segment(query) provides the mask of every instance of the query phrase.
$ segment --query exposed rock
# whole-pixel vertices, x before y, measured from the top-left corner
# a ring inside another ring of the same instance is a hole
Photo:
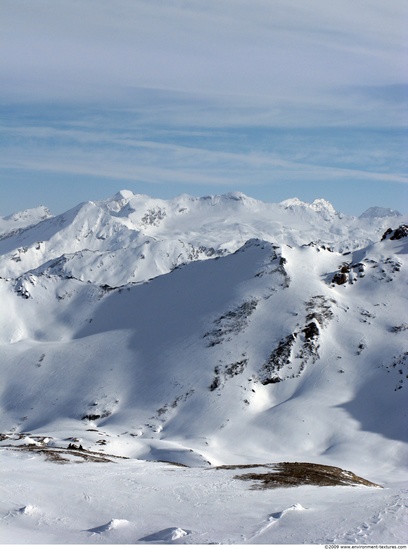
[[[222,378],[225,381],[238,375],[242,374],[248,362],[248,359],[243,359],[227,365],[222,368],[219,366],[215,367],[214,371],[216,375],[211,384],[209,390],[214,391],[222,385]]]
[[[381,240],[385,240],[388,238],[391,240],[398,240],[400,239],[408,236],[408,225],[406,224],[401,224],[397,229],[393,230],[392,228],[388,228],[383,235]]]
[[[258,302],[256,299],[252,299],[242,303],[242,304],[220,316],[214,323],[217,327],[204,334],[204,338],[209,338],[209,347],[214,346],[221,343],[227,335],[238,334],[247,326],[249,317],[256,309]]]
[[[291,353],[296,339],[297,333],[289,335],[281,340],[278,344],[277,348],[272,352],[267,361],[260,370],[260,379],[262,384],[265,385],[282,381],[282,379],[278,373],[283,367],[291,362]]]

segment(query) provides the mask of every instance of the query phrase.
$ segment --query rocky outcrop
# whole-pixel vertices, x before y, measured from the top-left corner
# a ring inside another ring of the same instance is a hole
[[[388,228],[385,232],[382,237],[382,241],[387,239],[394,240],[398,240],[404,238],[408,236],[408,225],[406,224],[401,224],[397,229],[393,230],[392,228]]]

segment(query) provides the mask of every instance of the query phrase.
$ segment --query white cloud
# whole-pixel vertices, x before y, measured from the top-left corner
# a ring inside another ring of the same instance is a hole
[[[342,1],[312,0],[306,3],[302,0],[252,0],[182,1],[162,2],[120,0],[54,1],[2,0],[2,50],[8,52],[0,66],[1,75],[9,94],[16,93],[27,99],[46,99],[81,100],[92,97],[123,100],[131,86],[225,94],[239,93],[251,97],[266,95],[273,97],[288,93],[298,98],[324,89],[349,85],[378,85],[403,80],[407,38],[404,29],[408,8],[404,0],[390,0],[386,4],[379,0]]]
[[[392,183],[408,184],[408,177],[404,174],[381,172],[371,170],[349,168],[327,164],[327,158],[315,163],[288,160],[278,155],[264,154],[255,152],[235,153],[125,138],[124,140],[118,138],[111,142],[113,146],[120,143],[128,148],[103,147],[85,150],[79,146],[63,146],[50,149],[33,146],[26,148],[23,156],[19,148],[8,147],[0,163],[0,168],[49,172],[82,176],[95,176],[120,180],[140,181],[157,184],[201,185],[231,187],[237,189],[243,186],[254,186],[295,181],[333,181],[346,178],[358,181],[380,181]],[[96,143],[105,137],[89,134],[89,142]],[[49,131],[48,137],[55,136],[58,132]]]
[[[43,172],[160,183],[239,187],[277,182],[349,181],[407,183],[404,139],[401,131],[408,123],[406,104],[398,99],[408,84],[405,68],[408,38],[405,30],[408,8],[405,0],[230,0],[53,0],[1,0],[0,50],[8,53],[0,59],[0,101],[4,117],[1,170],[38,174]],[[365,136],[348,138],[343,129],[361,129]],[[291,130],[299,132],[300,137],[285,133]],[[262,137],[269,129],[272,138]]]

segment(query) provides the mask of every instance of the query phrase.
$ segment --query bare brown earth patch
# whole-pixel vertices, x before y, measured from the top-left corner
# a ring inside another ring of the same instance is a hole
[[[364,486],[382,488],[377,484],[358,476],[352,472],[334,466],[300,462],[281,462],[279,463],[260,463],[216,466],[212,469],[219,470],[249,470],[244,473],[235,475],[233,479],[255,482],[249,487],[256,490],[284,487],[294,487],[303,485],[326,486]],[[0,441],[11,440],[20,442],[16,444],[2,444],[0,447],[22,452],[41,454],[46,460],[61,464],[73,463],[95,462],[104,463],[113,462],[117,459],[126,459],[130,457],[113,455],[81,448],[83,446],[70,443],[67,447],[47,446],[49,438],[42,436],[34,436],[29,434],[0,434]],[[151,462],[160,462],[184,468],[189,466],[180,463],[163,460],[154,460]],[[29,435],[37,441],[35,442],[20,443],[22,439]],[[76,437],[67,439],[77,441]]]
[[[219,469],[255,469],[262,468],[268,471],[260,472],[250,472],[235,475],[234,479],[256,482],[251,487],[251,489],[266,489],[284,487],[294,487],[304,485],[327,486],[361,486],[376,487],[380,488],[381,486],[356,475],[352,471],[347,471],[337,467],[312,463],[292,462],[284,462],[280,463],[243,465],[229,465],[216,467]]]
[[[71,457],[77,458],[73,462],[114,462],[114,459],[127,459],[128,457],[109,455],[84,449],[82,450],[77,450],[65,448],[49,447],[40,447],[34,444],[26,444],[24,445],[3,445],[2,448],[6,448],[21,452],[28,452],[43,455],[46,460],[62,464],[72,462]]]

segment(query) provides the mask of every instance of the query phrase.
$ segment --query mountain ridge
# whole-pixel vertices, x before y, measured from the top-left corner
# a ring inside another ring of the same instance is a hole
[[[269,230],[244,241],[256,228],[230,239],[241,218],[229,221],[222,232],[216,219],[212,237],[225,245],[222,250],[183,242],[179,235],[162,238],[160,226],[169,214],[147,217],[143,223],[155,236],[128,227],[135,211],[139,222],[152,209],[150,200],[122,192],[112,201],[83,203],[59,217],[44,220],[24,232],[3,239],[2,246],[13,243],[0,258],[0,295],[5,308],[0,320],[3,358],[2,433],[43,433],[56,446],[71,436],[93,451],[103,447],[108,452],[142,459],[167,460],[196,465],[267,461],[271,459],[327,462],[352,469],[358,464],[377,476],[384,462],[392,472],[402,472],[408,439],[405,428],[408,355],[405,339],[406,315],[405,301],[407,237],[403,230],[382,231],[390,219],[383,219],[377,241],[367,244],[364,221],[362,235],[355,235],[356,248],[342,252],[335,233],[330,245],[317,238],[315,242],[285,243],[284,236],[300,229],[281,228],[281,242],[263,238]],[[226,201],[235,212],[245,199],[239,194],[233,198],[178,199],[172,204],[175,211],[196,204],[205,211]],[[38,235],[49,236],[50,251],[63,253],[47,260],[37,240]],[[302,225],[305,237],[319,212],[313,211]],[[147,260],[149,266],[135,275],[135,266]],[[24,258],[31,254],[31,269]],[[237,448],[240,432],[246,433]],[[276,210],[286,212],[287,203]],[[335,218],[344,225],[348,218]],[[100,269],[105,276],[92,275]]]
[[[240,195],[160,201],[123,192],[104,201],[85,202],[59,216],[47,218],[7,232],[0,241],[0,443],[3,469],[0,483],[4,497],[0,512],[7,541],[104,542],[268,543],[286,542],[404,543],[408,470],[407,393],[408,389],[407,300],[408,225],[402,216],[359,218],[338,215],[322,200],[311,208],[295,201],[269,206]]]
[[[266,204],[238,193],[198,198],[182,195],[170,200],[155,199],[123,190],[112,197],[102,201],[82,203],[63,214],[46,218],[4,234],[0,239],[0,276],[7,278],[21,276],[63,256],[70,255],[67,264],[79,278],[113,286],[145,280],[170,271],[183,263],[234,252],[251,238],[260,238],[268,241],[295,246],[316,241],[343,252],[375,242],[396,218],[390,217],[360,219],[339,214],[325,199],[318,199],[309,205],[297,199],[290,199],[278,204]],[[89,256],[89,267],[81,272],[83,255]],[[130,250],[133,259],[130,263],[123,258],[124,250]],[[77,253],[81,253],[81,263],[74,260]],[[117,265],[121,266],[118,274]]]

